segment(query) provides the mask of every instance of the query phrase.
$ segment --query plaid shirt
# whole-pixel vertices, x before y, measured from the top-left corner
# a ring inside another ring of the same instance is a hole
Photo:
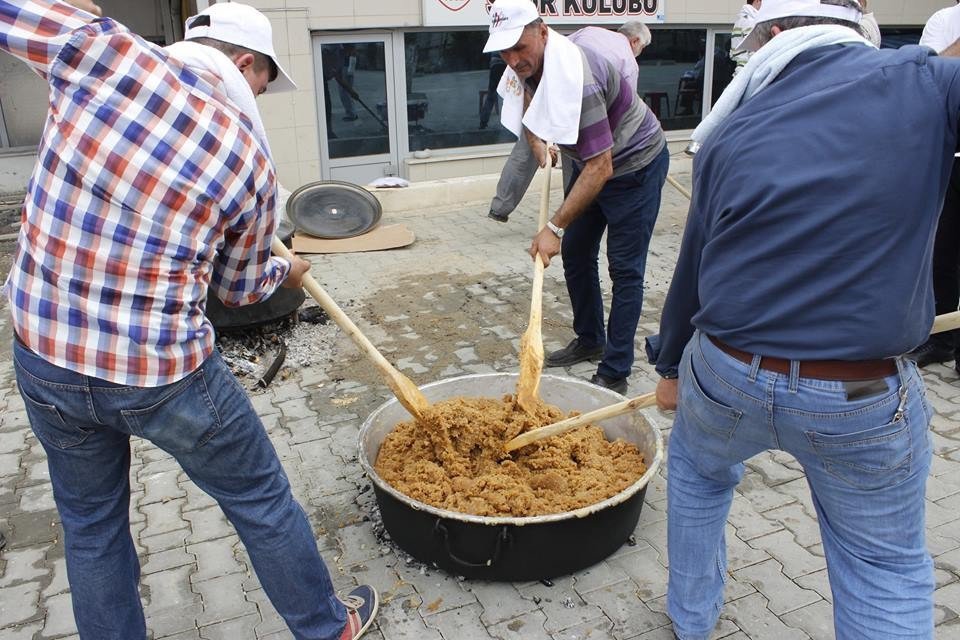
[[[14,263],[5,286],[17,334],[29,348],[55,365],[120,384],[149,388],[174,382],[197,368],[214,350],[214,329],[203,313],[209,288],[230,306],[251,303],[270,295],[290,271],[287,261],[270,257],[270,242],[275,227],[276,169],[253,133],[252,124],[226,97],[218,77],[195,74],[113,20],[98,19],[55,0],[0,0],[0,48],[23,60],[50,83],[49,111],[28,191]]]

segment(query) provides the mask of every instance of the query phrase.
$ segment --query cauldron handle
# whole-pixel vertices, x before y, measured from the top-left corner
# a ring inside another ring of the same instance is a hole
[[[489,567],[496,563],[500,557],[503,545],[510,543],[510,537],[508,525],[503,526],[497,536],[492,555],[487,561],[476,563],[467,561],[457,556],[451,549],[449,531],[440,518],[435,521],[434,531],[434,535],[442,539],[445,551],[449,559],[456,564],[466,568],[475,569]]]

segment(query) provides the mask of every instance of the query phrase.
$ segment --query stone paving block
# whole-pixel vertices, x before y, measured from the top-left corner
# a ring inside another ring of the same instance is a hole
[[[180,487],[184,492],[186,497],[186,501],[183,509],[185,518],[188,512],[202,509],[215,508],[219,509],[217,502],[211,497],[200,489],[195,483],[188,479],[185,479],[180,481]]]
[[[417,611],[423,602],[418,596],[412,595],[392,602],[390,606],[383,607],[377,617],[377,624],[384,637],[390,640],[442,640],[443,636],[437,629],[428,627]],[[445,640],[457,640],[454,636]]]
[[[398,563],[396,569],[401,580],[412,585],[423,602],[420,608],[420,614],[425,618],[447,610],[478,604],[476,596],[470,591],[466,589],[462,581],[443,572],[432,570],[423,570],[423,566],[416,563],[409,565]]]
[[[141,533],[141,537],[149,537],[182,529],[189,528],[189,522],[183,519],[182,510],[185,503],[184,497],[163,502],[144,505],[137,508],[145,515],[147,525]]]
[[[151,536],[144,536],[141,531],[137,538],[138,541],[145,550],[146,554],[151,554],[173,549],[185,547],[187,538],[191,533],[189,529],[181,529]]]
[[[41,583],[37,581],[30,581],[6,587],[0,587],[0,629],[17,624],[21,624],[43,618],[43,611],[37,607]]]
[[[757,590],[750,582],[743,580],[737,580],[735,576],[728,571],[728,573],[724,588],[724,602],[729,602],[757,592]]]
[[[199,639],[199,632],[195,625],[195,617],[201,610],[200,604],[186,606],[180,610],[168,610],[146,617],[146,624],[148,631],[148,638],[151,631],[156,640],[192,640]]]
[[[186,493],[179,484],[180,468],[176,468],[155,472],[141,471],[137,479],[144,485],[144,497],[138,502],[141,506],[158,502],[166,502],[173,499],[185,497]]]
[[[960,583],[953,583],[935,591],[934,596],[934,624],[938,626],[957,621],[960,616]],[[939,638],[940,634],[935,637]]]
[[[0,628],[0,635],[6,640],[32,640],[41,632],[43,624],[42,620],[8,627]]]
[[[291,446],[322,440],[330,439],[330,434],[319,425],[315,414],[300,418],[288,420],[285,425],[290,434],[288,441]]]
[[[643,523],[643,517],[647,510],[646,508],[641,513],[641,526],[638,527],[635,533],[637,543],[644,542],[655,549],[658,555],[659,561],[665,568],[668,564],[668,556],[666,547],[667,539],[667,524],[665,514],[663,519],[659,519],[651,522]],[[620,551],[625,551],[622,547]]]
[[[763,514],[759,513],[751,502],[741,495],[735,493],[728,518],[728,522],[734,525],[738,536],[741,540],[748,541],[754,538],[778,531],[784,528],[782,524],[768,517],[769,511]]]
[[[610,558],[607,562],[623,571],[635,584],[638,597],[645,602],[666,594],[667,576],[667,570],[661,563],[658,552],[648,544],[640,543],[630,553],[620,554]],[[580,590],[579,578],[575,586]]]
[[[342,463],[340,465],[323,467],[316,467],[304,472],[309,499],[316,497],[320,498],[331,495],[346,492],[354,492],[358,489],[355,484],[344,477]]]
[[[500,640],[553,640],[544,628],[545,617],[541,611],[533,611],[509,620],[504,621],[492,626],[488,626],[487,630],[491,636]]]
[[[258,392],[260,391],[248,392],[248,397],[256,413],[262,419],[266,416],[273,414],[280,414],[282,411],[273,404],[273,395],[268,391]]]
[[[820,595],[825,601],[832,602],[832,593],[830,588],[828,572],[826,568],[818,571],[795,578],[795,582],[804,589],[814,591]]]
[[[189,617],[185,612],[194,608],[198,613],[201,609],[201,601],[200,596],[191,590],[189,577],[192,571],[191,566],[177,567],[142,576],[141,583],[146,603],[144,608],[147,615],[151,617],[157,617],[167,614],[183,613],[184,617]],[[185,626],[178,630],[185,630]]]
[[[415,593],[414,586],[401,580],[395,568],[399,561],[394,555],[390,554],[363,562],[347,568],[345,573],[353,578],[357,584],[368,584],[376,588],[379,594],[381,604],[385,604]]]
[[[531,599],[523,597],[517,590],[513,584],[478,581],[471,581],[464,585],[467,590],[473,593],[482,607],[481,620],[487,626],[497,625],[503,622],[520,618],[534,611],[539,611],[538,605]],[[518,626],[525,626],[525,623]]]
[[[20,461],[22,454],[21,452],[14,452],[12,453],[0,453],[0,477],[15,476],[21,474]]]
[[[960,515],[956,511],[941,505],[940,503],[934,502],[927,500],[925,506],[926,524],[927,528],[935,528],[943,524],[957,522]]]
[[[625,570],[613,562],[603,561],[578,572],[574,576],[574,589],[581,594],[631,579]]]
[[[189,522],[190,532],[186,539],[187,544],[192,544],[236,535],[236,531],[226,518],[218,505],[202,509],[183,511],[183,518]]]
[[[195,628],[184,631],[161,635],[155,635],[155,640],[201,640],[198,629]]]
[[[565,577],[553,581],[553,586],[548,587],[541,583],[531,583],[520,588],[520,592],[524,597],[532,599],[546,615],[545,629],[551,633],[559,632],[581,624],[604,616],[603,610],[597,605],[588,603],[574,590],[572,577]]]
[[[77,633],[70,594],[62,593],[44,599],[43,604],[46,610],[46,616],[43,628],[43,636],[54,637]]]
[[[599,618],[582,623],[561,631],[552,633],[551,636],[552,640],[615,640],[613,629],[613,622],[604,616]],[[669,640],[674,640],[673,635],[671,630]]]
[[[153,554],[149,554],[141,558],[141,573],[145,575],[177,567],[183,567],[187,566],[195,568],[197,561],[196,556],[182,548],[176,548],[163,551]]]
[[[236,549],[240,543],[238,537],[235,535],[186,545],[186,551],[197,558],[197,571],[191,575],[191,582],[195,585],[203,581],[233,574],[243,574],[247,573],[247,567],[236,558]]]
[[[747,472],[737,487],[737,493],[748,499],[756,510],[762,513],[793,502],[793,497],[785,494],[777,489],[787,486],[793,481],[783,482],[775,488],[767,486],[762,475],[755,472]]]
[[[26,451],[29,447],[27,440],[31,433],[29,428],[18,429],[5,431],[0,439],[0,454],[19,454]]]
[[[805,548],[796,543],[791,533],[787,531],[782,531],[752,540],[748,544],[755,548],[764,550],[783,565],[783,571],[790,579],[817,571],[827,567],[824,558],[813,554]]]
[[[767,486],[774,487],[781,484],[792,481],[803,476],[803,472],[790,466],[790,462],[795,462],[792,456],[781,452],[767,451],[753,457],[746,461],[746,465],[752,470],[760,474]],[[783,454],[784,457],[777,458],[777,454]]]
[[[343,551],[338,561],[342,566],[350,566],[381,557],[381,546],[374,535],[370,526],[362,524],[358,525],[345,527],[339,530],[338,537],[342,544]]]
[[[48,546],[38,546],[15,548],[4,551],[2,556],[4,561],[0,578],[0,587],[6,587],[26,582],[35,581],[49,574],[50,570],[45,564],[48,547]]]
[[[768,601],[767,608],[779,616],[785,613],[808,606],[822,600],[817,592],[801,588],[794,582],[784,575],[780,563],[773,559],[742,569],[733,574],[738,582],[747,582],[753,585]]]
[[[273,634],[284,633],[288,633],[288,629],[284,621],[277,612],[262,589],[246,591],[246,598],[248,602],[255,603],[257,607],[261,621],[255,628],[255,632],[258,638],[268,637]]]
[[[955,522],[950,522],[934,527],[927,527],[927,546],[932,556],[936,557],[960,547],[960,529]]]
[[[644,604],[636,594],[636,586],[631,580],[620,583],[582,594],[585,601],[600,607],[606,617],[614,622],[613,632],[616,638],[630,638],[637,635],[663,626],[669,623],[669,619],[661,613],[654,612]]]
[[[51,543],[62,537],[62,529],[60,525],[59,514],[54,510],[35,512],[25,512],[15,511],[8,516],[6,520],[5,535],[7,539],[7,549],[11,549]]]
[[[225,575],[207,580],[193,582],[193,590],[201,595],[203,606],[203,612],[197,616],[197,626],[202,627],[212,624],[245,616],[254,615],[259,620],[257,604],[246,599],[242,584],[245,576],[241,574]]]
[[[725,527],[725,537],[727,545],[727,571],[734,571],[766,560],[773,555],[766,551],[740,539],[736,534],[736,529],[728,523]],[[781,531],[771,535],[781,535],[788,532]],[[764,537],[753,539],[763,541]]]
[[[48,560],[48,565],[52,566],[51,577],[49,582],[42,592],[41,597],[45,599],[51,596],[69,591],[69,585],[66,572],[66,566],[65,559],[61,557],[53,560]]]
[[[260,621],[260,616],[254,603],[249,603],[254,609],[256,613],[203,626],[199,630],[199,635],[202,640],[258,640],[255,630]]]
[[[342,465],[342,459],[338,456],[334,455],[329,445],[330,444],[324,441],[330,437],[329,433],[323,432],[324,439],[320,439],[292,445],[292,449],[299,457],[301,461],[300,467],[301,473],[312,470],[316,468],[334,468]]]
[[[766,512],[764,516],[780,523],[793,534],[795,540],[800,546],[809,547],[819,544],[821,539],[818,522],[816,518],[810,516],[800,503],[796,502]]]
[[[960,578],[957,574],[940,568],[935,568],[934,574],[935,576],[936,587],[939,588],[943,587],[958,581]]]
[[[492,637],[485,627],[480,621],[479,616],[481,609],[480,604],[471,604],[444,611],[430,616],[425,619],[426,626],[436,629],[445,640],[458,640],[462,639],[483,640]]]
[[[732,621],[750,638],[777,638],[781,640],[806,640],[810,637],[803,631],[787,626],[766,607],[766,599],[759,593],[730,602],[726,605],[723,617]]]
[[[298,388],[295,390],[301,395],[292,399],[288,399],[274,403],[288,424],[292,421],[308,418],[312,418],[316,416],[316,412],[304,401],[305,394]]]
[[[627,640],[674,640],[676,639],[671,626],[665,626],[646,632]],[[605,640],[608,636],[603,636],[599,636]],[[593,640],[593,636],[589,636],[590,640]],[[578,637],[576,640],[580,640]]]

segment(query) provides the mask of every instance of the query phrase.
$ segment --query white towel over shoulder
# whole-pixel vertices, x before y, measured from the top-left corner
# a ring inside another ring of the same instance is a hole
[[[173,58],[181,62],[195,72],[203,75],[211,74],[221,81],[223,91],[238,110],[249,118],[253,125],[253,130],[267,156],[273,161],[266,135],[253,92],[243,75],[230,58],[218,50],[202,44],[188,41],[181,41],[165,47],[165,51]]]
[[[544,55],[543,76],[525,114],[523,110],[523,85],[518,76],[508,66],[498,86],[498,92],[504,99],[501,122],[506,128],[519,137],[523,126],[542,139],[562,144],[575,144],[579,136],[579,127],[582,103],[583,83],[583,61],[580,49],[567,38],[549,28]]]

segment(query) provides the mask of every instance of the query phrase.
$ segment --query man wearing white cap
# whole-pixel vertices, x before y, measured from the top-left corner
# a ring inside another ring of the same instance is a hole
[[[601,359],[591,382],[624,394],[634,359],[634,340],[642,304],[646,254],[660,205],[660,195],[670,161],[660,123],[636,93],[636,65],[626,38],[606,30],[584,29],[568,39],[545,26],[534,3],[529,0],[496,0],[490,8],[490,33],[484,52],[499,51],[508,66],[498,89],[504,98],[500,122],[518,136],[525,135],[541,167],[547,165],[547,142],[557,143],[563,154],[573,160],[574,168],[562,203],[532,242],[529,253],[541,256],[546,264],[562,250],[564,274],[573,309],[575,338],[563,349],[546,355],[545,365],[555,367]],[[613,294],[608,321],[606,325],[598,269],[599,247],[605,231]]]
[[[735,488],[744,475],[744,460],[770,449],[789,452],[804,470],[820,530],[831,590],[836,638],[845,639],[933,638],[933,564],[925,544],[925,484],[931,461],[930,410],[916,364],[901,356],[929,336],[934,316],[930,263],[934,231],[957,146],[960,111],[960,63],[919,46],[879,50],[859,34],[860,6],[855,0],[765,0],[744,46],[756,52],[692,136],[702,146],[694,161],[694,192],[676,269],[663,310],[658,339],[648,339],[648,352],[662,378],[656,390],[661,408],[677,408],[668,451],[668,525],[669,577],[667,609],[679,639],[708,639],[723,607],[727,571],[724,531]]]
[[[371,587],[358,587],[342,600],[336,596],[307,518],[296,500],[260,419],[215,348],[213,329],[203,312],[209,294],[233,306],[257,302],[283,286],[298,287],[309,265],[298,257],[292,263],[269,254],[276,222],[277,176],[254,99],[259,93],[295,87],[275,56],[269,19],[249,5],[219,2],[186,22],[187,41],[161,49],[100,14],[90,0],[0,0],[0,48],[27,63],[50,83],[48,116],[24,207],[20,237],[5,289],[13,317],[15,373],[31,426],[46,453],[53,492],[62,523],[67,571],[77,628],[81,640],[144,640],[146,628],[138,584],[140,568],[129,526],[131,435],[146,439],[175,458],[193,482],[217,501],[243,541],[262,588],[297,639],[346,640],[362,636],[377,611],[377,595]]]

